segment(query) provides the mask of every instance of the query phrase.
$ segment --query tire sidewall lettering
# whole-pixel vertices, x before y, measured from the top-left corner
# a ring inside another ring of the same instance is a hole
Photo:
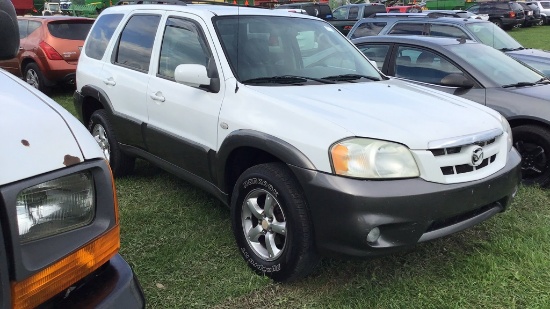
[[[246,180],[242,183],[243,189],[247,189],[249,186],[254,185],[262,186],[275,196],[277,199],[279,195],[279,193],[272,184],[265,180],[261,178],[259,178],[253,177]]]

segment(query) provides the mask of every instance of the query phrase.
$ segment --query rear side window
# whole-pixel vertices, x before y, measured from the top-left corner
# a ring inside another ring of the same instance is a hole
[[[108,15],[101,14],[101,16],[97,19],[93,28],[86,42],[85,53],[88,57],[95,59],[101,59],[114,32],[116,28],[120,22],[124,14],[106,14]]]
[[[114,62],[123,66],[143,71],[148,71],[154,41],[156,33],[161,17],[158,15],[133,15],[130,19],[122,31]]]
[[[444,37],[459,38],[469,38],[464,31],[454,26],[448,25],[432,24],[430,28],[430,36]]]
[[[384,22],[366,22],[359,25],[358,26],[354,31],[351,36],[351,39],[369,36],[373,36],[378,35],[381,31],[386,25],[388,23]]]
[[[355,6],[350,8],[349,13],[348,19],[358,19],[359,7]]]
[[[550,2],[540,2],[540,4],[543,8],[550,9]]]
[[[422,35],[424,32],[424,24],[420,23],[398,23],[392,28],[388,34],[397,35]]]
[[[47,26],[48,30],[52,36],[62,39],[75,40],[80,40],[84,41],[94,21],[78,22],[71,22],[63,21],[61,22],[50,22]]]

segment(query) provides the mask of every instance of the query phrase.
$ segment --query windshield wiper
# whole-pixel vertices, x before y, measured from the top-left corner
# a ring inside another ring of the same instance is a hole
[[[503,85],[502,88],[520,87],[522,87],[535,86],[538,82],[537,83],[533,82],[518,82],[518,83]]]
[[[548,77],[544,77],[542,78],[535,83],[537,84],[550,84],[550,79],[546,78]]]
[[[346,74],[342,75],[337,75],[324,77],[322,78],[326,80],[341,81],[352,81],[357,80],[363,78],[375,81],[381,81],[380,77],[369,76],[357,74]]]
[[[519,47],[517,48],[502,48],[499,50],[503,52],[514,51],[527,49],[523,47]]]
[[[334,81],[316,78],[300,76],[286,75],[281,76],[263,77],[249,79],[242,82],[244,83],[266,83],[289,84],[302,84],[308,81],[314,81],[326,84],[334,84]]]

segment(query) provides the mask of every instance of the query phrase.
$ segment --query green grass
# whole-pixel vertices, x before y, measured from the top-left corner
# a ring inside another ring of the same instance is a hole
[[[370,260],[356,259],[349,260],[325,259],[311,276],[301,281],[286,285],[276,284],[264,277],[257,276],[249,269],[238,253],[230,228],[229,211],[211,196],[143,161],[139,161],[135,173],[129,177],[118,179],[116,184],[121,215],[121,253],[134,269],[144,289],[149,308],[415,308],[550,308],[550,191],[532,187],[521,187],[510,210],[468,230],[433,242],[422,244],[407,252]],[[526,46],[550,49],[550,40],[544,40],[550,33],[550,27],[538,27],[529,29],[516,29],[509,32]],[[71,94],[62,92],[51,95],[55,100],[74,113]]]

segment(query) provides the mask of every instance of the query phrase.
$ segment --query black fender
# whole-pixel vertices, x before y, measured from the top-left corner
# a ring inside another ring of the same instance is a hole
[[[253,148],[268,154],[289,165],[312,170],[316,170],[314,165],[305,154],[289,143],[279,138],[259,131],[242,129],[232,132],[227,136],[221,145],[216,155],[216,162],[215,171],[217,171],[217,182],[221,191],[228,193],[232,192],[232,182],[227,180],[232,176],[227,174],[231,171],[231,166],[227,165],[232,163],[228,161],[232,153],[240,148]]]

